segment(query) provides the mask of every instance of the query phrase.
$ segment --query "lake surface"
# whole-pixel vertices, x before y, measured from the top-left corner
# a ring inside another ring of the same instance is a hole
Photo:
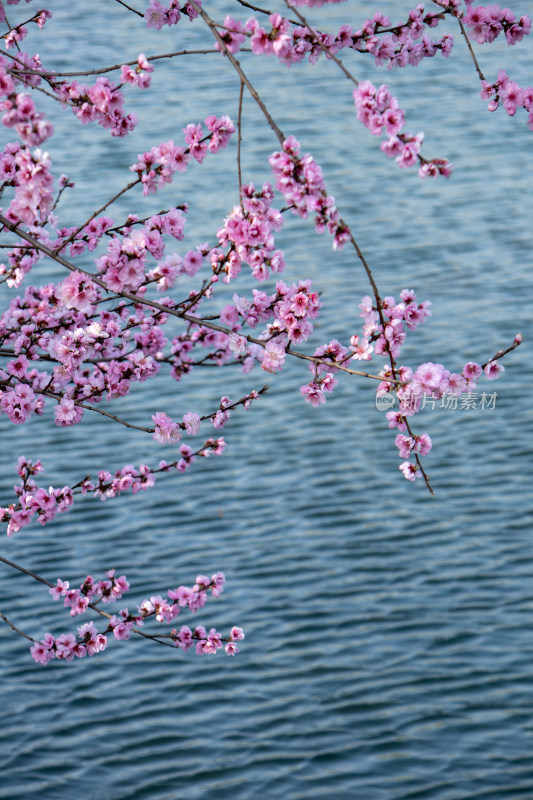
[[[402,363],[442,360],[454,372],[470,359],[484,361],[521,331],[526,342],[506,358],[503,378],[479,389],[499,392],[494,410],[427,411],[417,429],[428,429],[435,447],[425,461],[436,495],[401,478],[393,435],[375,406],[373,385],[344,379],[324,407],[313,409],[304,404],[297,388],[307,380],[307,368],[297,363],[270,379],[271,390],[247,413],[236,411],[225,431],[227,453],[161,480],[153,490],[106,503],[87,497],[45,529],[36,524],[3,543],[2,554],[53,581],[58,577],[76,583],[113,567],[131,581],[128,605],[221,569],[227,576],[226,592],[192,621],[226,630],[235,623],[247,631],[238,657],[199,658],[144,641],[112,642],[105,653],[73,663],[33,664],[26,641],[1,628],[0,799],[91,800],[270,799],[405,800],[530,800],[533,796],[533,489],[533,391],[530,342],[533,294],[531,233],[533,141],[524,112],[512,120],[501,111],[490,116],[479,97],[478,80],[458,34],[452,59],[431,59],[415,70],[376,71],[369,58],[342,56],[357,78],[389,83],[406,112],[409,130],[425,132],[424,155],[450,158],[457,166],[451,181],[426,182],[386,160],[373,136],[356,121],[350,86],[331,63],[289,69],[242,54],[242,62],[285,134],[294,133],[323,166],[326,182],[370,263],[383,296],[414,287],[420,300],[431,299],[433,317],[407,340]],[[220,56],[207,55],[155,68],[153,93],[128,92],[128,104],[142,119],[134,135],[115,142],[100,128],[80,126],[68,111],[53,117],[59,135],[48,144],[57,173],[67,172],[78,184],[65,210],[65,224],[78,223],[128,181],[137,154],[212,113],[236,116],[238,81]],[[11,502],[17,454],[44,461],[43,485],[73,482],[89,471],[170,457],[148,436],[88,417],[71,431],[50,426],[48,416],[17,428],[0,417],[0,503]],[[54,38],[33,35],[34,50],[57,71],[114,64],[137,56],[200,46],[208,40],[198,24],[151,32],[119,6],[101,1],[76,9],[75,31],[71,31],[71,2],[54,2]],[[351,252],[332,253],[330,239],[315,236],[310,223],[288,219],[277,242],[286,252],[288,283],[309,276],[322,294],[324,309],[311,346],[358,332],[360,298],[370,289]],[[110,213],[119,222],[132,210],[143,216],[186,200],[190,205],[186,247],[211,239],[235,200],[235,146],[185,175],[156,197],[124,199]],[[141,425],[156,411],[210,410],[223,393],[236,398],[264,383],[266,376],[217,370],[177,384],[165,380],[138,387],[116,410]],[[34,638],[73,629],[65,612],[31,579],[2,567],[0,609]],[[244,180],[269,180],[268,156],[278,145],[249,100],[245,101]],[[483,68],[492,79],[501,66],[524,87],[532,82],[531,42],[515,47],[476,48]],[[356,28],[369,13],[368,3],[352,3],[309,14],[316,25],[333,31],[348,19]],[[395,21],[406,16],[411,4],[388,1],[379,5]],[[41,261],[40,274],[57,280],[62,273]],[[220,20],[234,5],[220,2],[216,16]],[[234,284],[241,295],[253,286]]]

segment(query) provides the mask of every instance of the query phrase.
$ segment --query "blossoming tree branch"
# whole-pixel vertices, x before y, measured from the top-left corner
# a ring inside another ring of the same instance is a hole
[[[319,407],[342,378],[374,380],[378,397],[394,396],[398,409],[385,415],[400,458],[399,470],[410,482],[420,479],[432,491],[423,459],[433,447],[429,433],[418,429],[416,417],[425,399],[475,392],[479,380],[495,380],[503,369],[501,358],[521,342],[521,334],[494,354],[483,353],[456,372],[422,357],[414,368],[401,362],[402,343],[430,316],[430,304],[408,287],[395,298],[382,290],[350,226],[330,194],[319,163],[290,132],[281,129],[246,71],[251,59],[276,60],[287,66],[329,58],[350,83],[356,119],[379,141],[386,169],[415,169],[423,180],[450,179],[453,167],[444,156],[430,157],[423,132],[411,133],[399,100],[379,76],[380,70],[416,66],[429,57],[449,59],[457,46],[469,48],[473,82],[480,81],[480,95],[493,113],[499,106],[533,130],[533,87],[522,88],[501,69],[497,76],[484,77],[478,47],[503,38],[513,47],[531,32],[530,18],[498,5],[477,6],[470,0],[437,0],[416,6],[397,22],[380,13],[326,33],[320,27],[331,0],[287,0],[279,12],[236,0],[234,14],[219,20],[215,2],[138,0],[135,5],[116,0],[130,25],[158,30],[178,25],[184,50],[163,54],[123,54],[124,61],[104,66],[83,65],[74,73],[59,72],[35,54],[53,12],[8,0],[0,5],[3,45],[0,49],[0,114],[9,138],[0,155],[3,308],[0,319],[0,409],[5,424],[23,425],[34,415],[46,415],[52,425],[71,427],[87,417],[141,430],[155,440],[153,464],[127,465],[111,473],[104,463],[97,475],[66,476],[65,486],[44,488],[38,479],[44,465],[19,455],[16,469],[20,480],[0,511],[10,537],[32,523],[49,524],[84,494],[106,500],[122,493],[148,490],[159,477],[172,481],[206,457],[222,455],[226,444],[221,432],[233,413],[254,406],[268,388],[261,376],[279,373],[289,357],[305,362],[307,377],[299,388],[303,401]],[[226,98],[238,117],[211,115],[201,120],[181,120],[180,139],[154,143],[150,150],[133,156],[121,189],[72,227],[61,224],[65,199],[75,198],[75,176],[57,175],[53,171],[54,126],[40,108],[43,94],[55,101],[57,114],[73,113],[81,125],[102,125],[112,137],[125,137],[136,127],[137,117],[126,109],[129,91],[149,92],[153,70],[174,69],[174,57],[209,52],[238,77],[239,96]],[[103,608],[122,599],[130,584],[112,569],[99,579],[88,576],[74,589],[64,575],[53,582],[2,556],[2,564],[48,586],[50,594],[74,617],[92,612],[94,619],[66,633],[36,639],[0,611],[5,625],[30,641],[33,660],[44,665],[54,658],[69,661],[103,651],[111,639],[124,640],[135,634],[165,645],[210,655],[221,649],[234,656],[245,633],[235,625],[226,636],[198,625],[174,627],[179,612],[195,612],[223,591],[224,574],[198,575],[191,586],[181,585],[110,615]],[[368,281],[369,293],[360,300],[361,327],[314,349],[305,349],[321,310],[320,289],[304,277],[295,278],[275,240],[288,213],[301,217],[302,238],[316,233],[330,237],[333,249],[349,248]],[[186,242],[187,203],[143,216],[135,212],[140,192],[147,198],[186,173],[194,161],[216,174],[218,152],[231,146],[235,157],[235,205],[203,236],[207,243]],[[172,417],[160,408],[147,408],[144,427],[114,413],[113,401],[128,394],[136,384],[163,374],[173,382],[179,408],[179,383],[193,371],[209,365],[250,372],[250,390],[239,399],[224,395],[212,409],[184,408]],[[272,136],[271,181],[258,186],[243,177],[241,154],[245,92],[258,105]],[[40,284],[37,266],[41,260],[54,261],[61,277],[54,283]],[[205,50],[186,50],[190,24],[204,31]],[[357,79],[359,58],[373,58],[377,81]],[[113,217],[113,204],[126,194],[132,210],[126,218]],[[250,294],[238,293],[239,277],[251,275],[260,285]],[[437,31],[444,19],[454,24],[459,41]],[[147,620],[167,627],[146,633]],[[193,291],[181,288],[184,280],[195,282]],[[161,445],[171,454],[165,461],[159,457]]]

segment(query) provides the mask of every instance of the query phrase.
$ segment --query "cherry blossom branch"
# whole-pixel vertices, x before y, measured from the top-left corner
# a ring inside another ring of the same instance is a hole
[[[495,362],[513,350],[520,345],[523,341],[523,337],[521,333],[518,333],[515,337],[512,344],[507,348],[498,350],[495,355],[483,364],[482,363],[482,368],[484,371],[486,367],[493,362]]]
[[[8,22],[9,27],[9,31],[5,34],[0,35],[0,39],[6,39],[7,37],[12,31],[17,30],[26,25],[37,20],[40,16],[40,12],[23,22],[19,23],[18,22],[15,26],[11,26]],[[6,21],[7,23],[7,16]]]
[[[18,226],[8,220],[4,215],[0,214],[0,223],[42,252],[71,271],[78,271],[90,277],[92,281],[107,292],[111,291],[103,280],[97,277],[93,273],[76,266],[24,231]],[[175,317],[183,319],[191,323],[201,325],[215,331],[229,335],[233,332],[231,328],[217,324],[209,320],[178,311],[149,299],[126,291],[110,293],[115,296],[129,299],[136,303],[148,306]],[[357,375],[379,381],[387,380],[380,376],[348,368],[340,364],[334,364],[330,361],[324,362],[315,357],[291,349],[287,352],[292,356],[318,364],[325,363],[349,374]],[[247,335],[243,337],[249,342],[264,347],[268,344],[263,340]],[[360,251],[354,239],[353,245]],[[366,265],[362,252],[360,256]],[[397,382],[395,376],[393,382]],[[367,264],[366,267],[371,275]]]
[[[480,80],[485,80],[484,76],[479,65],[475,55],[468,35],[463,24],[460,13],[455,8],[440,0],[431,0],[437,5],[441,7],[452,16],[456,18],[462,35],[467,45],[471,57]]]
[[[105,67],[86,70],[63,72],[58,72],[51,70],[39,70],[21,66],[20,69],[13,67],[9,70],[15,75],[22,74],[36,75],[45,79],[50,78],[52,79],[66,77],[80,77],[103,74],[120,70],[122,66],[137,66],[137,60],[123,62]],[[152,62],[164,59],[171,59],[175,57],[192,55],[213,54],[219,55],[220,51],[213,48],[201,48],[203,49],[184,50],[152,56],[147,56],[146,61]],[[1,50],[0,53],[17,61],[12,54]]]
[[[274,121],[263,102],[243,71],[238,61],[236,60],[217,30],[214,22],[205,11],[192,0],[190,4],[199,12],[217,40],[227,56],[237,71],[241,80],[241,84],[245,84],[261,109],[273,131],[275,132],[283,148],[285,138],[282,132]],[[362,262],[373,289],[383,327],[384,327],[384,322],[381,310],[381,303],[378,290],[367,263],[350,230],[350,240],[355,249],[358,256]],[[395,379],[394,365],[392,362],[393,376]],[[341,223],[349,230],[349,228],[341,219]]]
[[[96,581],[89,575],[78,589],[71,589],[69,582],[58,579],[55,585],[38,575],[0,556],[0,561],[50,587],[50,593],[55,600],[64,599],[64,606],[70,608],[70,617],[80,615],[90,609],[109,621],[105,633],[99,633],[91,621],[79,627],[77,639],[73,634],[63,634],[55,639],[49,632],[40,642],[19,629],[0,611],[0,616],[13,631],[33,643],[31,650],[32,657],[37,663],[46,664],[53,658],[71,661],[76,657],[91,656],[107,647],[107,633],[112,632],[116,640],[127,640],[134,634],[164,645],[187,650],[196,642],[196,654],[213,654],[225,644],[226,655],[236,655],[239,651],[236,642],[245,638],[241,628],[233,627],[228,637],[223,638],[214,628],[207,632],[203,626],[197,626],[193,632],[188,626],[182,626],[179,632],[174,628],[170,634],[149,634],[139,629],[148,618],[155,617],[158,622],[171,623],[185,606],[194,613],[206,604],[208,590],[215,599],[221,595],[225,582],[225,575],[221,571],[210,577],[199,575],[193,587],[181,586],[174,590],[168,590],[169,601],[158,595],[143,601],[134,615],[126,609],[113,616],[99,608],[99,602],[115,602],[130,588],[125,576],[116,578],[114,569],[107,571],[107,580]]]
[[[434,498],[435,494],[431,486],[429,477],[424,468],[420,457],[418,453],[415,453],[415,460],[421,475],[430,494]],[[410,426],[409,421],[407,417],[403,417],[403,421],[405,425],[410,437],[414,439],[414,434]]]
[[[98,216],[116,201],[120,197],[140,183],[143,183],[140,174],[137,179],[129,183],[101,207],[92,214],[83,224],[79,226],[56,248],[58,252],[63,249],[74,240],[79,233],[86,228],[89,223]],[[209,133],[202,138],[199,143],[200,144],[212,138],[212,133]],[[190,154],[190,146],[184,149],[185,154]]]
[[[307,29],[313,39],[321,48],[337,65],[349,80],[353,82],[357,86],[359,85],[359,81],[353,76],[343,63],[321,39],[317,35],[307,20],[290,2],[290,0],[284,0],[287,6],[298,18]]]
[[[246,86],[257,104],[263,113],[268,123],[277,137],[282,146],[285,139],[284,135],[274,120],[254,87],[242,69],[240,64],[231,52],[226,43],[218,31],[216,24],[203,8],[193,0],[189,0],[190,4],[202,17],[238,74],[241,80]]]
[[[77,235],[94,219],[98,216],[129,190],[133,188],[141,182],[141,178],[139,177],[129,183],[113,196],[113,197],[97,210],[82,224],[65,239],[55,250],[58,252],[63,249],[74,240]]]

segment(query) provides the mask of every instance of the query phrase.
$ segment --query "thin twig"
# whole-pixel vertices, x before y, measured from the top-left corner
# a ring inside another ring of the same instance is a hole
[[[202,17],[210,29],[213,35],[236,70],[241,80],[247,87],[250,93],[262,111],[268,123],[276,135],[282,147],[286,138],[274,120],[254,87],[244,72],[239,62],[230,51],[226,43],[218,31],[216,24],[203,8],[196,3],[195,0],[188,0],[191,4]]]
[[[457,19],[461,32],[465,40],[472,59],[480,80],[485,80],[484,76],[479,65],[475,55],[461,18],[457,10],[440,0],[431,0],[437,5],[442,8]]]
[[[511,346],[505,349],[498,350],[496,354],[486,362],[481,365],[483,370],[490,363],[495,361],[501,358],[513,350],[521,344],[523,340],[522,334],[518,334],[515,338]]]
[[[241,209],[244,216],[244,208],[242,196],[242,173],[241,156],[242,134],[242,116],[243,100],[244,84],[241,79],[240,85],[238,115],[237,126],[238,130],[237,151],[238,182],[239,184],[239,198]]]
[[[116,0],[116,3],[117,2],[132,12],[138,15],[139,17],[144,18],[144,14],[131,7],[124,2],[124,0]]]
[[[74,239],[89,223],[117,200],[121,196],[141,182],[141,178],[139,177],[128,184],[113,197],[95,212],[81,225],[77,227],[57,249],[58,252],[63,249],[74,240]]]
[[[52,588],[55,586],[45,579],[33,572],[1,556],[0,557],[0,561],[13,568],[19,571],[28,575],[36,580],[45,584]]]
[[[238,3],[244,7],[245,7],[263,14],[270,16],[273,12],[269,10],[264,9],[249,3],[244,0],[237,0]]]
[[[52,79],[66,77],[77,77],[82,76],[97,75],[118,70],[124,65],[131,66],[138,66],[138,59],[124,62],[107,67],[97,68],[90,70],[64,72],[46,71],[27,68],[21,65],[20,69],[12,68],[9,71],[16,74],[21,73],[34,74],[46,79],[48,77]],[[209,54],[221,54],[217,49],[203,49],[179,51],[147,57],[147,61],[151,62],[163,59],[168,59],[179,56],[186,55]],[[0,49],[0,53],[15,60],[13,55]]]
[[[287,0],[285,0],[287,7],[298,16],[299,20],[303,23],[313,38],[321,48],[339,67],[343,72],[347,78],[353,82],[358,87],[359,82],[344,65],[342,61],[333,53],[329,47],[322,42],[305,17]]]
[[[0,611],[0,616],[11,629],[15,632],[21,636],[34,643],[37,641],[19,629]]]

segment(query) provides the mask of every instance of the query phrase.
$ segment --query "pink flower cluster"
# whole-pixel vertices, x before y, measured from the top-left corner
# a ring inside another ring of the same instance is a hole
[[[103,235],[112,227],[113,223],[112,219],[106,216],[102,216],[93,218],[84,228],[79,231],[77,227],[67,228],[57,228],[58,238],[54,244],[55,248],[59,250],[62,244],[68,240],[70,241],[70,255],[75,256],[82,253],[86,250],[92,251],[96,249]],[[61,176],[59,184],[63,187],[72,187],[75,185],[70,182],[66,176]],[[74,240],[71,242],[71,237],[74,233]]]
[[[188,435],[193,436],[198,435],[202,421],[199,415],[193,412],[189,412],[184,415],[182,423],[176,423],[163,412],[158,412],[151,417],[155,425],[154,439],[162,444],[171,444],[179,442],[181,435],[181,429],[184,429]],[[213,416],[214,420],[220,412],[216,412]],[[221,400],[227,400],[229,403],[229,398],[224,398]],[[215,427],[222,427],[222,425],[215,425]]]
[[[413,167],[422,162],[418,172],[421,177],[435,177],[440,174],[449,177],[453,166],[445,159],[434,159],[428,162],[419,155],[424,136],[423,133],[414,134],[400,134],[405,122],[403,111],[399,107],[397,99],[391,95],[386,84],[377,88],[369,81],[362,81],[353,93],[358,119],[375,135],[380,136],[384,129],[389,138],[380,145],[382,151],[389,157],[393,157],[400,168]]]
[[[228,639],[223,639],[216,629],[212,627],[208,633],[204,626],[197,626],[193,631],[187,626],[183,626],[178,630],[172,629],[172,637],[176,646],[186,651],[195,644],[195,648],[196,654],[201,655],[215,654],[217,650],[223,647],[223,642],[226,641],[225,650],[226,654],[232,656],[240,652],[236,642],[244,639],[244,634],[243,629],[235,626],[231,629]]]
[[[189,2],[185,2],[182,8],[180,8],[179,0],[170,0],[169,7],[165,6],[158,0],[150,0],[150,5],[144,14],[146,27],[161,30],[165,25],[171,26],[177,24],[180,20],[182,13],[189,17],[190,21],[198,17],[198,12]],[[201,0],[196,0],[197,4],[201,6]]]
[[[488,110],[492,112],[498,108],[501,101],[506,113],[510,116],[514,116],[519,108],[523,107],[529,112],[528,121],[528,128],[533,131],[533,87],[522,88],[515,82],[509,78],[504,70],[499,70],[497,80],[493,85],[482,79],[482,89],[480,94],[483,100],[488,100]]]
[[[98,301],[100,294],[99,288],[86,274],[76,270],[68,275],[62,282],[58,284],[55,291],[55,295],[59,302],[64,305],[66,309],[75,309],[81,312],[88,314],[92,312],[94,304]]]
[[[361,29],[354,31],[350,25],[342,25],[337,35],[315,31],[311,33],[307,27],[291,24],[289,20],[276,13],[269,16],[270,29],[264,28],[254,16],[243,23],[229,16],[225,18],[223,26],[219,26],[219,34],[227,49],[234,54],[249,37],[252,52],[256,55],[274,55],[288,67],[307,58],[313,65],[325,52],[328,58],[346,48],[373,55],[376,65],[387,64],[389,69],[411,65],[416,66],[422,59],[435,56],[440,51],[445,58],[449,56],[453,47],[453,37],[446,33],[437,41],[433,41],[425,32],[426,27],[435,28],[443,16],[442,12],[424,15],[424,8],[421,3],[409,12],[408,21],[392,26],[389,19],[379,12],[365,21]],[[451,13],[458,5],[458,0],[451,0],[445,13]],[[222,46],[217,42],[216,49],[223,50]]]
[[[432,448],[432,441],[427,433],[415,437],[408,426],[408,418],[419,412],[424,405],[424,399],[428,397],[434,400],[450,394],[455,395],[474,392],[477,387],[477,380],[484,373],[489,380],[495,380],[505,368],[496,361],[486,363],[484,370],[477,362],[468,362],[460,373],[452,373],[439,363],[427,362],[419,366],[415,371],[405,365],[396,370],[397,379],[402,382],[393,389],[393,383],[389,380],[383,381],[378,388],[378,397],[395,390],[399,402],[398,411],[391,411],[386,414],[390,428],[395,428],[400,432],[396,437],[395,443],[398,448],[400,457],[408,459],[411,455],[416,457],[415,462],[405,461],[398,467],[406,479],[413,481],[423,476],[419,464],[419,456],[426,456]],[[392,370],[386,367],[381,374],[388,379],[392,379]]]
[[[158,412],[154,415],[151,416],[155,426],[155,431],[152,437],[161,444],[173,444],[179,442],[181,436],[179,424],[175,422],[164,412]]]
[[[82,487],[84,493],[91,491],[103,501],[113,497],[117,496],[125,491],[131,491],[134,495],[140,491],[144,491],[154,485],[155,479],[150,468],[146,464],[141,464],[138,469],[131,465],[126,465],[112,475],[108,470],[102,470],[98,472],[98,481],[95,485],[88,481],[84,481]]]
[[[69,105],[75,115],[83,125],[95,121],[105,128],[110,130],[112,136],[125,136],[133,130],[138,122],[135,114],[125,114],[123,109],[125,98],[117,85],[105,77],[99,77],[94,85],[80,84],[75,80],[70,83],[66,81],[58,81],[52,85],[59,100],[65,105]]]
[[[188,445],[181,445],[179,449],[180,457],[170,464],[160,460],[158,468],[152,468],[142,463],[137,469],[132,465],[126,465],[113,474],[106,470],[98,471],[98,480],[93,482],[89,476],[71,487],[67,486],[59,489],[50,486],[48,490],[38,487],[32,477],[43,469],[40,460],[34,464],[23,456],[18,459],[18,472],[23,482],[14,487],[19,502],[0,508],[0,521],[7,522],[7,535],[11,536],[27,526],[36,517],[42,526],[54,519],[57,514],[68,512],[73,504],[75,494],[93,494],[103,501],[116,496],[126,491],[130,491],[134,494],[146,490],[154,485],[157,473],[169,471],[174,468],[181,473],[185,472],[197,457],[208,458],[212,455],[219,456],[223,454],[226,444],[223,437],[205,439],[203,444],[195,451]],[[194,431],[199,429],[198,415],[192,414],[185,415],[182,425],[190,435],[195,435]],[[247,407],[260,395],[256,391],[237,402]],[[214,420],[219,412],[216,412],[210,416]]]
[[[531,31],[531,20],[529,16],[524,15],[517,19],[514,13],[507,7],[502,8],[495,4],[488,6],[476,6],[470,5],[463,17],[463,22],[476,42],[480,44],[493,42],[504,31],[509,46],[514,45],[522,40],[524,36],[529,35]]]
[[[147,259],[151,257],[158,260],[163,258],[165,245],[162,235],[167,233],[180,241],[183,237],[186,218],[181,210],[174,208],[167,213],[155,216],[146,221],[142,228],[133,228],[134,219],[128,220],[133,224],[123,227],[122,237],[114,236],[110,241],[106,254],[97,260],[97,266],[111,291],[137,291],[148,280],[160,279],[164,287],[172,286],[179,274],[184,271],[182,259],[175,258],[163,263],[149,275],[146,274]]]
[[[126,607],[116,615],[108,616],[109,622],[105,632],[99,633],[92,622],[86,623],[78,628],[76,637],[72,632],[55,638],[48,632],[40,642],[35,642],[30,649],[34,662],[45,665],[54,658],[71,662],[75,657],[80,658],[93,655],[104,650],[108,644],[107,634],[111,632],[116,640],[129,640],[136,627],[142,627],[147,618],[154,617],[157,622],[170,624],[185,607],[194,613],[206,604],[208,590],[215,599],[222,594],[226,576],[221,572],[216,572],[211,578],[199,574],[193,587],[181,586],[168,592],[168,600],[157,594],[143,601],[137,608],[137,613],[131,614]],[[97,582],[89,575],[78,589],[71,589],[68,581],[57,580],[56,586],[50,589],[50,593],[55,600],[64,599],[64,606],[69,607],[71,617],[81,614],[94,604],[116,602],[130,588],[125,576],[115,577],[115,569],[108,570],[106,579]],[[234,626],[225,640],[214,627],[209,632],[201,625],[192,630],[187,626],[182,626],[180,630],[173,629],[169,635],[153,634],[148,637],[159,641],[169,637],[175,646],[187,651],[194,643],[197,655],[213,654],[226,643],[225,650],[228,655],[235,655],[240,651],[235,642],[245,639],[242,628]]]
[[[105,255],[98,259],[97,264],[98,269],[109,288],[116,292],[136,292],[146,280],[145,272],[147,264],[147,258],[150,253],[155,257],[162,255],[163,243],[160,236],[156,231],[154,236],[149,232],[142,230],[134,230],[131,235],[122,239],[114,237],[109,244]]]
[[[312,290],[312,281],[301,281],[289,287],[281,280],[276,282],[276,292],[271,295],[258,290],[253,290],[253,300],[234,294],[233,304],[225,306],[220,316],[220,321],[231,328],[235,333],[227,337],[227,345],[237,355],[246,355],[245,364],[246,369],[251,368],[255,358],[260,361],[263,370],[272,373],[280,371],[284,363],[288,344],[302,342],[308,339],[313,330],[312,320],[316,318],[321,304],[317,293]],[[247,345],[247,340],[237,332],[241,330],[241,320],[254,329],[259,323],[269,322],[258,338],[267,343],[262,347],[258,344]]]
[[[18,93],[16,87],[21,79],[20,75],[13,77],[9,70],[9,61],[5,58],[0,56],[0,98],[6,98],[0,101],[0,111],[4,112],[2,116],[2,124],[7,127],[13,128],[20,137],[24,144],[30,146],[38,146],[53,134],[52,124],[46,120],[43,114],[37,111],[31,97],[25,93]],[[42,66],[38,56],[30,57],[26,56],[27,66],[36,70]],[[16,64],[20,68],[21,64]]]
[[[11,536],[29,524],[35,515],[42,526],[56,517],[57,514],[67,512],[73,504],[73,492],[67,485],[61,489],[56,489],[49,487],[48,491],[43,488],[39,488],[32,477],[43,469],[39,460],[35,464],[21,456],[18,460],[18,473],[22,479],[22,483],[14,486],[19,501],[17,505],[13,504],[6,508],[0,508],[0,521],[8,522],[7,535]]]
[[[259,23],[255,18],[251,18],[246,24],[246,29],[251,32],[251,48],[253,53],[257,55],[268,55],[273,54],[279,58],[282,62],[289,64],[296,60],[301,60],[295,52],[295,47],[296,43],[291,30],[291,23],[286,19],[282,17],[279,13],[269,15],[269,20],[271,29],[268,33]]]
[[[291,136],[283,142],[283,151],[276,152],[268,159],[276,179],[276,187],[284,196],[294,213],[305,219],[309,213],[315,214],[315,228],[318,234],[326,230],[334,237],[333,249],[341,249],[349,239],[350,233],[334,204],[334,198],[327,195],[321,169],[310,154],[299,156],[300,146],[295,137]]]
[[[143,194],[155,193],[157,189],[172,181],[175,172],[185,172],[191,157],[201,163],[208,151],[215,154],[227,146],[235,128],[230,118],[226,114],[217,119],[216,115],[211,115],[204,120],[209,133],[205,134],[200,124],[188,124],[184,130],[187,147],[176,146],[173,139],[161,144],[138,156],[138,162],[130,166],[130,170],[136,173],[143,184]]]
[[[25,146],[15,143],[9,143],[0,155],[0,180],[8,186],[14,187],[14,196],[8,210],[2,212],[12,222],[18,224],[22,222],[29,226],[44,223],[53,205],[53,179],[50,172],[51,164],[48,154],[37,149],[32,152]],[[20,258],[12,267],[8,282],[9,286],[17,286],[36,260],[32,259],[28,267]],[[4,265],[0,265],[0,274],[7,274],[8,270]]]
[[[89,575],[78,589],[71,589],[68,581],[57,580],[56,586],[48,590],[55,601],[64,598],[64,607],[70,608],[70,616],[76,616],[84,613],[91,603],[101,602],[108,603],[114,602],[122,598],[123,594],[129,590],[129,584],[125,576],[115,577],[115,569],[107,571],[107,577],[101,581],[96,581]]]
[[[381,317],[370,296],[365,296],[359,306],[360,312],[364,320],[363,334],[366,339],[374,343],[374,350],[377,355],[385,355],[389,353],[394,360],[399,356],[401,347],[406,337],[406,329],[413,330],[425,321],[432,314],[429,310],[430,301],[417,302],[415,292],[411,290],[404,289],[400,294],[400,303],[392,296],[387,296],[380,301]],[[384,325],[380,322],[383,317]]]
[[[228,15],[224,18],[223,27],[219,30],[219,34],[229,52],[234,54],[239,50],[241,45],[246,39],[247,30],[242,26],[241,22]],[[223,47],[218,40],[215,43],[215,50],[224,51]]]
[[[312,280],[302,280],[289,286],[282,281],[276,282],[276,296],[272,303],[274,318],[274,322],[268,332],[276,334],[281,333],[286,335],[289,342],[300,343],[306,341],[314,330],[312,321],[318,317],[321,303],[318,293],[312,289]]]
[[[316,349],[313,356],[327,362],[323,363],[314,362],[309,364],[309,368],[313,374],[312,380],[307,384],[299,388],[306,402],[315,407],[326,402],[325,394],[332,392],[339,380],[333,374],[339,371],[335,364],[343,364],[353,356],[353,351],[345,347],[334,338],[328,345],[323,345]]]
[[[45,634],[42,640],[33,644],[30,649],[31,655],[35,662],[44,665],[48,664],[53,659],[64,660],[70,663],[75,657],[80,658],[93,655],[106,649],[108,642],[107,635],[98,632],[92,621],[79,626],[77,630],[78,639],[74,634],[62,634],[56,638],[50,633]]]
[[[6,388],[0,391],[0,408],[2,412],[6,414],[12,424],[22,424],[28,420],[33,413],[42,413],[43,405],[42,398],[37,398],[32,388],[26,384],[18,384],[13,388]]]
[[[122,65],[121,70],[121,79],[124,83],[128,83],[143,89],[149,88],[151,81],[151,77],[150,73],[153,72],[154,67],[147,59],[145,55],[142,53],[138,56],[137,65],[134,70],[128,65]]]
[[[220,251],[215,249],[211,251],[211,258],[214,268],[218,261],[223,261],[224,282],[228,283],[240,273],[242,263],[246,263],[250,266],[253,276],[259,281],[267,280],[271,272],[281,272],[284,268],[283,252],[275,249],[273,232],[281,229],[283,222],[282,214],[271,205],[275,194],[270,183],[264,183],[261,190],[256,191],[254,184],[243,185],[241,195],[241,205],[236,206],[226,219],[223,226],[216,234],[222,246],[232,245],[228,257],[224,257]]]
[[[419,412],[423,404],[424,397],[430,397],[436,399],[452,394],[456,395],[475,391],[477,387],[477,381],[483,372],[488,380],[495,380],[505,368],[496,361],[491,361],[483,368],[475,362],[468,362],[463,368],[462,373],[452,373],[439,363],[427,362],[419,366],[414,372],[411,368],[404,366],[400,367],[397,372],[399,380],[404,384],[395,390],[400,403],[398,412],[388,412],[389,427],[394,427],[401,431],[406,431],[405,419]],[[381,394],[392,391],[392,383],[388,380],[380,384],[377,392]],[[383,372],[384,377],[391,378],[391,373],[388,369]]]
[[[361,30],[353,33],[348,26],[343,26],[339,32],[339,37],[344,41],[351,39],[350,46],[354,49],[373,54],[376,65],[386,64],[389,69],[410,65],[417,66],[424,58],[433,57],[440,52],[445,58],[450,56],[453,46],[453,37],[449,34],[445,34],[437,41],[433,41],[425,31],[426,26],[432,28],[438,24],[441,15],[437,13],[424,15],[424,5],[420,3],[409,12],[408,19],[405,23],[392,26],[389,19],[378,12],[372,20],[366,20]],[[394,33],[380,32],[380,28],[389,28],[394,27]]]
[[[51,124],[42,113],[36,111],[32,98],[28,94],[11,92],[8,98],[0,104],[0,109],[5,112],[2,117],[2,124],[15,130],[25,145],[32,146],[37,146],[41,144],[53,134],[53,128]],[[0,85],[3,90],[11,80],[9,75],[0,75]]]

